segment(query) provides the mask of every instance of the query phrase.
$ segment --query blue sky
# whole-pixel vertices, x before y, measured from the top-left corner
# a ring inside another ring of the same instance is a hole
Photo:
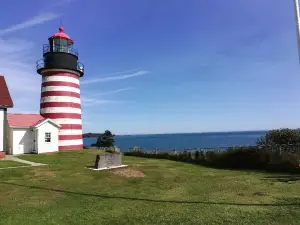
[[[40,83],[42,78],[36,73],[35,62],[42,57],[42,46],[50,35],[56,32],[62,19],[65,30],[74,40],[80,55],[80,60],[85,66],[85,75],[81,81],[84,132],[99,132],[109,129],[118,134],[162,133],[251,130],[287,127],[293,128],[300,127],[300,68],[297,53],[295,26],[292,1],[272,0],[230,0],[226,1],[214,0],[207,1],[191,0],[104,0],[98,1],[64,0],[48,1],[28,0],[24,5],[17,0],[3,1],[0,17],[0,74],[5,75],[16,107],[9,112],[32,113],[39,113]]]

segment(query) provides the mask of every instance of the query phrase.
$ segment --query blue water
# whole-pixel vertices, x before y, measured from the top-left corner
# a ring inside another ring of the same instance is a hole
[[[175,148],[179,150],[187,149],[202,148],[218,148],[236,146],[244,146],[255,145],[257,139],[264,135],[267,131],[249,131],[245,132],[229,132],[207,133],[200,133],[178,134],[162,134],[140,135],[121,135],[115,137],[115,145],[121,149],[121,151],[125,151],[136,146],[140,147],[147,150],[152,150],[156,148],[160,150],[166,150],[168,151]],[[96,142],[96,138],[84,138],[83,142],[85,146],[89,146]]]

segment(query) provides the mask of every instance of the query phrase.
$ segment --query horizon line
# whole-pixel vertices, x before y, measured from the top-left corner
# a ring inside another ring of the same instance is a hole
[[[239,132],[237,133],[248,132],[267,132],[274,129],[265,129],[263,130],[244,130],[236,131],[238,130],[230,131],[217,131],[199,132],[184,132],[166,133],[154,133],[136,134],[114,134],[117,136],[134,136],[151,135],[168,135],[185,134],[202,134],[219,133],[232,133]],[[90,134],[88,133],[95,134],[99,134],[96,132],[86,132],[82,134],[84,135],[85,134]],[[280,128],[279,128],[277,129],[282,129]],[[296,129],[298,129],[297,127]]]

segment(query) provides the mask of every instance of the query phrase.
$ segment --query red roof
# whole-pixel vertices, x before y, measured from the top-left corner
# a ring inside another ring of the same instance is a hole
[[[6,107],[4,108],[13,107],[13,103],[7,86],[6,83],[4,76],[0,76],[0,107]]]
[[[59,27],[59,32],[58,32],[51,36],[53,37],[50,37],[55,39],[58,38],[65,39],[71,41],[72,44],[73,42],[73,40],[65,33],[64,32],[64,27],[60,26],[62,27]]]
[[[46,119],[39,114],[16,114],[8,113],[7,116],[8,123],[10,127],[34,127],[42,122]]]

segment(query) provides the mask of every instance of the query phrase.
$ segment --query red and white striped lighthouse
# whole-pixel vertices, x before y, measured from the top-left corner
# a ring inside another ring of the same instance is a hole
[[[74,42],[64,31],[64,27],[60,27],[58,32],[49,38],[49,43],[43,46],[43,59],[37,61],[37,71],[42,77],[40,108],[40,114],[45,118],[49,118],[61,125],[59,133],[59,150],[78,150],[83,148],[82,133],[81,107],[80,92],[80,83],[79,78],[83,76],[84,72],[84,65],[78,62],[78,52],[73,47]]]

